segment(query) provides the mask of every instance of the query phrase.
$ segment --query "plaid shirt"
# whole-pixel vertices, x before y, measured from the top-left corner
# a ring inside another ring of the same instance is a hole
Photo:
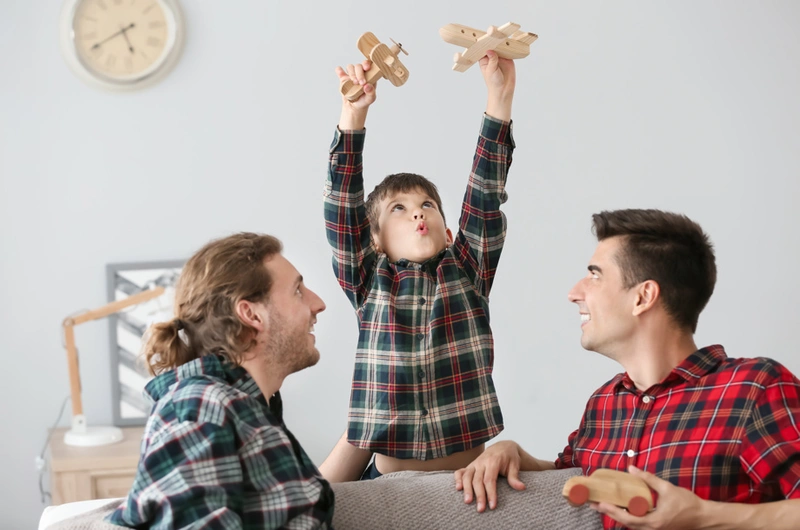
[[[391,264],[385,254],[375,252],[365,211],[362,169],[363,131],[337,131],[330,150],[330,163],[325,192],[324,210],[328,240],[333,249],[333,268],[340,285],[356,310],[360,325],[348,420],[348,441],[353,445],[396,458],[425,460],[439,458],[480,445],[498,434],[504,426],[492,379],[493,339],[489,323],[488,298],[505,237],[507,220],[499,208],[506,200],[505,184],[514,146],[510,123],[484,116],[454,244],[426,262],[416,263],[403,259]]]
[[[127,499],[108,518],[109,522],[123,526],[158,529],[187,528],[232,529],[298,528],[329,528],[333,513],[333,492],[296,440],[283,424],[281,399],[278,392],[267,403],[255,382],[245,370],[220,361],[215,355],[204,356],[158,376],[149,382],[145,391],[156,402],[147,423],[136,478]]]
[[[720,345],[699,349],[675,368],[665,380],[643,392],[637,389],[627,374],[619,374],[596,392],[589,400],[580,428],[570,435],[569,444],[556,462],[558,468],[581,467],[585,476],[599,468],[625,470],[632,464],[678,486],[691,490],[701,498],[725,502],[758,503],[800,497],[800,381],[778,362],[764,358],[728,358]],[[612,518],[604,517],[605,528],[621,528]]]

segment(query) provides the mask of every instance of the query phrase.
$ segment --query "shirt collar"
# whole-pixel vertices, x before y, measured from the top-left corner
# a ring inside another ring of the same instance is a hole
[[[176,383],[194,377],[203,376],[221,379],[234,388],[243,392],[257,399],[262,398],[262,393],[255,381],[245,369],[215,355],[204,355],[169,371],[160,374],[147,383],[145,387],[145,392],[153,401],[157,401],[166,395]]]
[[[424,271],[434,275],[438,266],[448,249],[446,248],[424,262],[419,263],[411,261],[405,258],[398,259],[394,264],[399,267]]]
[[[712,345],[698,350],[685,359],[671,371],[664,380],[655,386],[667,387],[680,382],[692,383],[712,372],[728,357],[722,345]],[[624,388],[634,393],[638,390],[626,371],[625,373],[616,376],[612,381],[614,390],[618,391]]]

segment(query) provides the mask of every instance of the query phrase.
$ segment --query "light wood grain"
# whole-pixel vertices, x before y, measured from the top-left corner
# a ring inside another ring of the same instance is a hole
[[[66,428],[54,429],[49,443],[52,493],[54,504],[104,498],[125,496],[133,482],[139,460],[144,427],[124,427],[122,441],[104,446],[86,447],[67,446],[63,440]]]
[[[357,46],[363,55],[372,62],[372,66],[365,74],[365,82],[375,86],[379,79],[386,78],[395,86],[400,86],[408,80],[408,71],[397,56],[402,51],[407,54],[400,46],[395,44],[390,47],[380,42],[372,32],[366,32],[357,40]],[[355,83],[348,79],[341,84],[340,91],[347,100],[355,101],[364,93],[363,86]]]
[[[631,499],[638,496],[643,498],[647,503],[648,511],[654,509],[652,494],[646,483],[641,479],[625,472],[608,469],[598,469],[588,477],[580,476],[569,479],[564,486],[561,494],[569,500],[569,493],[575,486],[580,485],[586,486],[589,491],[588,500],[592,502],[607,502],[622,507],[627,508]]]
[[[530,54],[530,45],[539,37],[535,34],[519,31],[520,25],[510,22],[498,27],[491,26],[487,32],[459,24],[448,24],[439,29],[440,36],[447,42],[467,49],[455,55],[453,69],[457,71],[465,71],[485,55],[487,51],[494,50],[500,57],[510,59],[522,59]]]

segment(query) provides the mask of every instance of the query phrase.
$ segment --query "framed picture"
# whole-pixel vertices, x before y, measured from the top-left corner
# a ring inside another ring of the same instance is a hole
[[[109,301],[117,301],[157,286],[165,287],[165,292],[161,296],[119,312],[109,317],[113,408],[113,424],[119,426],[144,425],[150,412],[150,404],[143,394],[144,387],[151,377],[142,358],[143,335],[152,323],[172,320],[175,288],[184,260],[171,261],[107,264],[107,270]]]

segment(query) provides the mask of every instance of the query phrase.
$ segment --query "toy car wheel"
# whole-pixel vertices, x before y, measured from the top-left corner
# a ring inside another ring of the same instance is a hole
[[[568,496],[568,501],[574,506],[580,506],[584,504],[588,501],[590,492],[588,487],[582,484],[575,484],[570,490]]]
[[[641,517],[647,514],[649,510],[649,505],[647,501],[643,497],[639,496],[634,496],[628,503],[627,508],[628,512],[637,517]]]

